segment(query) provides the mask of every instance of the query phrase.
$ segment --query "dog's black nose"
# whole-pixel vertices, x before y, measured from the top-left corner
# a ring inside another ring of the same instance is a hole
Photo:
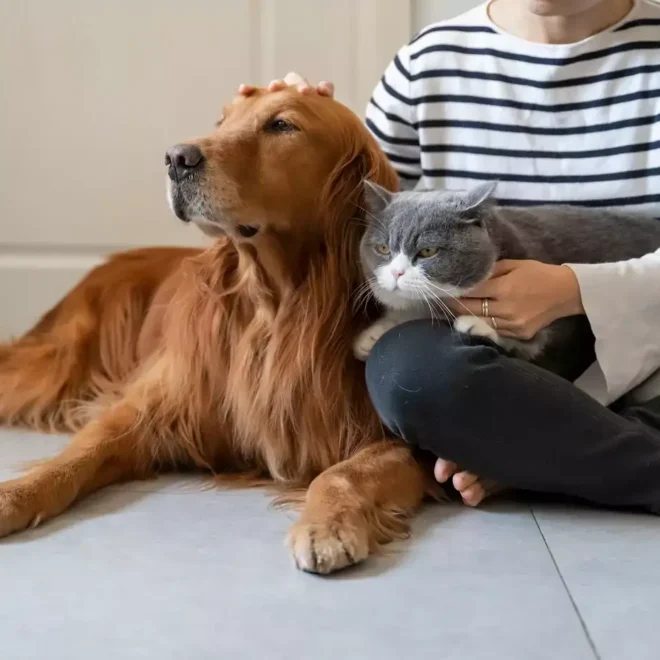
[[[199,147],[193,144],[179,144],[169,149],[166,154],[165,159],[165,163],[168,167],[168,173],[170,178],[174,181],[178,181],[183,179],[201,168],[204,163],[204,157]]]

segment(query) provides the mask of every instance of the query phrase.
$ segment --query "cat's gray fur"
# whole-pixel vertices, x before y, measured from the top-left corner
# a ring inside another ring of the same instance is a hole
[[[365,357],[365,348],[389,327],[405,320],[430,315],[428,303],[403,297],[382,287],[374,278],[376,272],[384,273],[383,266],[399,252],[405,254],[428,281],[427,293],[434,291],[436,295],[443,289],[455,295],[461,295],[489,277],[495,262],[501,259],[531,259],[550,264],[580,263],[585,264],[612,262],[641,256],[660,248],[660,220],[639,214],[615,212],[607,209],[566,206],[548,206],[517,208],[497,206],[491,198],[497,183],[487,182],[466,191],[414,191],[391,193],[373,183],[365,182],[365,199],[368,211],[368,225],[361,244],[362,265],[376,298],[385,306],[389,321],[362,337],[361,357]],[[529,341],[499,339],[498,343],[517,356],[532,360],[568,377],[574,377],[592,358],[593,337],[584,317],[569,317],[556,322]],[[425,259],[416,257],[423,248],[439,248],[438,255]],[[377,246],[388,246],[392,253],[386,257],[376,250]],[[616,313],[616,300],[612,300],[612,312]],[[489,334],[474,327],[475,334]]]

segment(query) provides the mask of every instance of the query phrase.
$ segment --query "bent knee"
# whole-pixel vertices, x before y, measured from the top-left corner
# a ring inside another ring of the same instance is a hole
[[[499,358],[499,352],[494,347],[473,341],[464,335],[453,332],[450,327],[425,321],[415,321],[395,328],[384,335],[375,345],[367,362],[366,369],[367,384],[371,400],[382,420],[393,432],[407,439],[405,429],[410,427],[410,423],[423,417],[425,426],[436,422],[446,427],[450,417],[458,419],[471,407],[470,383],[480,367]]]

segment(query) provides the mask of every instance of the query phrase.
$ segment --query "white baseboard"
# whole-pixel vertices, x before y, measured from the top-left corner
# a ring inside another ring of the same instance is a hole
[[[39,319],[41,315],[56,303],[93,267],[103,260],[103,254],[21,254],[0,252],[0,339],[5,340],[12,336],[20,335],[27,330]]]

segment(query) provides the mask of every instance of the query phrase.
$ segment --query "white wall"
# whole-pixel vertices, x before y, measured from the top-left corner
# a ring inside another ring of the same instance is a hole
[[[470,9],[480,4],[484,0],[414,0],[413,7],[413,23],[415,31],[417,31],[429,24],[442,20],[453,17]]]
[[[116,248],[153,244],[194,244],[202,242],[198,231],[177,221],[165,206],[163,157],[167,146],[211,129],[222,105],[241,82],[265,83],[295,67],[310,78],[335,80],[340,98],[361,114],[376,83],[393,54],[412,34],[409,0],[93,0],[3,0],[0,11],[0,336],[22,331],[61,296],[100,256]]]
[[[486,0],[414,0],[413,5],[413,25],[416,32],[431,23],[447,19],[469,10],[485,1]],[[659,4],[660,0],[651,0]]]

